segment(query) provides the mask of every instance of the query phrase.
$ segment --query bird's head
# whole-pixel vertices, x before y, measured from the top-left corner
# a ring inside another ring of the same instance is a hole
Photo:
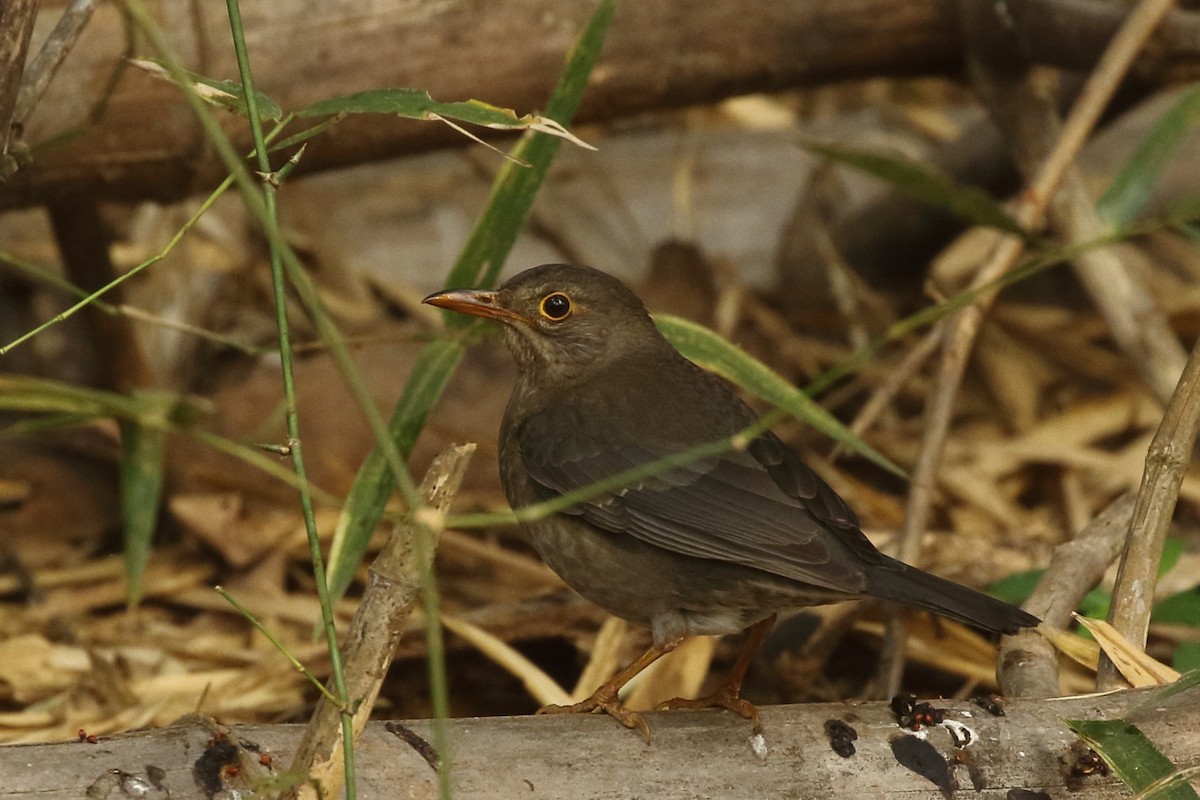
[[[505,340],[523,376],[533,379],[544,378],[561,381],[593,371],[615,360],[649,347],[669,346],[655,328],[641,300],[619,280],[592,268],[551,263],[523,271],[495,290],[452,290],[432,294],[422,302],[445,309],[499,321],[504,324]]]

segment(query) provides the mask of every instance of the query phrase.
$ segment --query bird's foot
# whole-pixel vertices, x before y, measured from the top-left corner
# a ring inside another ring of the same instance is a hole
[[[627,728],[639,731],[647,744],[652,741],[648,726],[641,715],[627,708],[618,698],[615,692],[606,685],[600,687],[592,696],[580,702],[570,705],[547,705],[538,709],[537,714],[606,713]]]
[[[659,703],[656,710],[696,709],[719,708],[730,711],[752,722],[754,733],[761,732],[762,728],[757,708],[751,703],[739,696],[740,687],[723,684],[710,694],[704,697],[693,699],[679,697]]]

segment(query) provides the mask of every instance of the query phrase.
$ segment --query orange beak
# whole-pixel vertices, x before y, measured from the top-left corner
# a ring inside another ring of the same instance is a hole
[[[529,323],[525,317],[499,305],[497,292],[484,290],[466,289],[438,292],[424,298],[423,303],[456,312],[503,322],[516,322]]]

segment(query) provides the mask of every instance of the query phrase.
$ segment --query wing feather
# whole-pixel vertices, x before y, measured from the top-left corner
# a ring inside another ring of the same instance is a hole
[[[682,466],[671,466],[653,476],[593,497],[567,511],[612,534],[630,535],[646,543],[692,557],[726,561],[829,589],[855,592],[866,586],[863,571],[856,560],[844,556],[865,540],[850,509],[827,485],[775,436],[767,432],[744,451],[731,451]],[[526,471],[543,498],[578,490],[618,473],[662,459],[681,449],[621,436],[587,423],[588,415],[574,413],[568,404],[561,403],[526,418],[517,433],[517,442]]]

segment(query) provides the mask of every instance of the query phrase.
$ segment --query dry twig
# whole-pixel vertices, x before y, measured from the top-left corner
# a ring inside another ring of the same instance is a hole
[[[1072,540],[1056,547],[1050,563],[1024,608],[1042,618],[1044,626],[1064,630],[1072,621],[1071,614],[1085,595],[1098,583],[1119,551],[1133,511],[1134,495],[1128,492],[1115,500]],[[1056,649],[1035,630],[1027,630],[1002,640],[999,660],[998,677],[1002,693],[1011,697],[1056,697],[1060,695],[1058,658]]]
[[[859,411],[849,427],[852,432],[862,437],[866,432],[892,404],[906,382],[919,371],[936,349],[941,337],[939,328],[935,326],[906,354],[895,368],[890,370]],[[830,460],[835,460],[843,454],[845,448],[840,443],[831,451]]]
[[[370,580],[346,639],[345,670],[347,690],[354,707],[353,727],[356,738],[368,720],[407,618],[417,600],[422,574],[427,574],[436,544],[436,532],[419,520],[409,517],[390,537],[370,569]],[[323,787],[325,796],[337,795],[343,782],[341,710],[323,697],[319,702],[290,768],[294,773],[307,776],[310,781],[297,788],[300,797],[315,797],[313,786]],[[473,443],[451,448],[434,460],[419,490],[425,509],[440,514],[445,514],[456,494],[474,449]],[[421,536],[431,537],[429,546],[421,548],[416,540]]]
[[[37,8],[36,0],[13,0],[0,7],[0,156],[8,157],[13,123],[19,121],[14,114]],[[0,177],[10,173],[5,168]],[[3,164],[7,165],[9,161],[6,157]]]
[[[98,0],[74,0],[66,10],[35,57],[31,61],[22,82],[13,114],[14,124],[23,124],[36,107],[60,67],[75,45],[96,7]]]
[[[1115,342],[1139,372],[1160,402],[1166,403],[1171,397],[1187,357],[1167,318],[1145,286],[1121,259],[1119,247],[1111,246],[1080,253],[1073,262],[1073,271],[1104,318]],[[1094,200],[1086,188],[1080,170],[1071,168],[1051,207],[1051,220],[1070,242],[1094,241],[1109,232],[1097,214]]]
[[[1185,472],[1189,465],[1200,422],[1200,341],[1191,355],[1162,421],[1149,447],[1142,479],[1127,536],[1115,587],[1109,620],[1119,633],[1140,647],[1145,644],[1159,563]],[[1110,660],[1102,658],[1097,678],[1098,688],[1102,690],[1122,685],[1121,677]]]

